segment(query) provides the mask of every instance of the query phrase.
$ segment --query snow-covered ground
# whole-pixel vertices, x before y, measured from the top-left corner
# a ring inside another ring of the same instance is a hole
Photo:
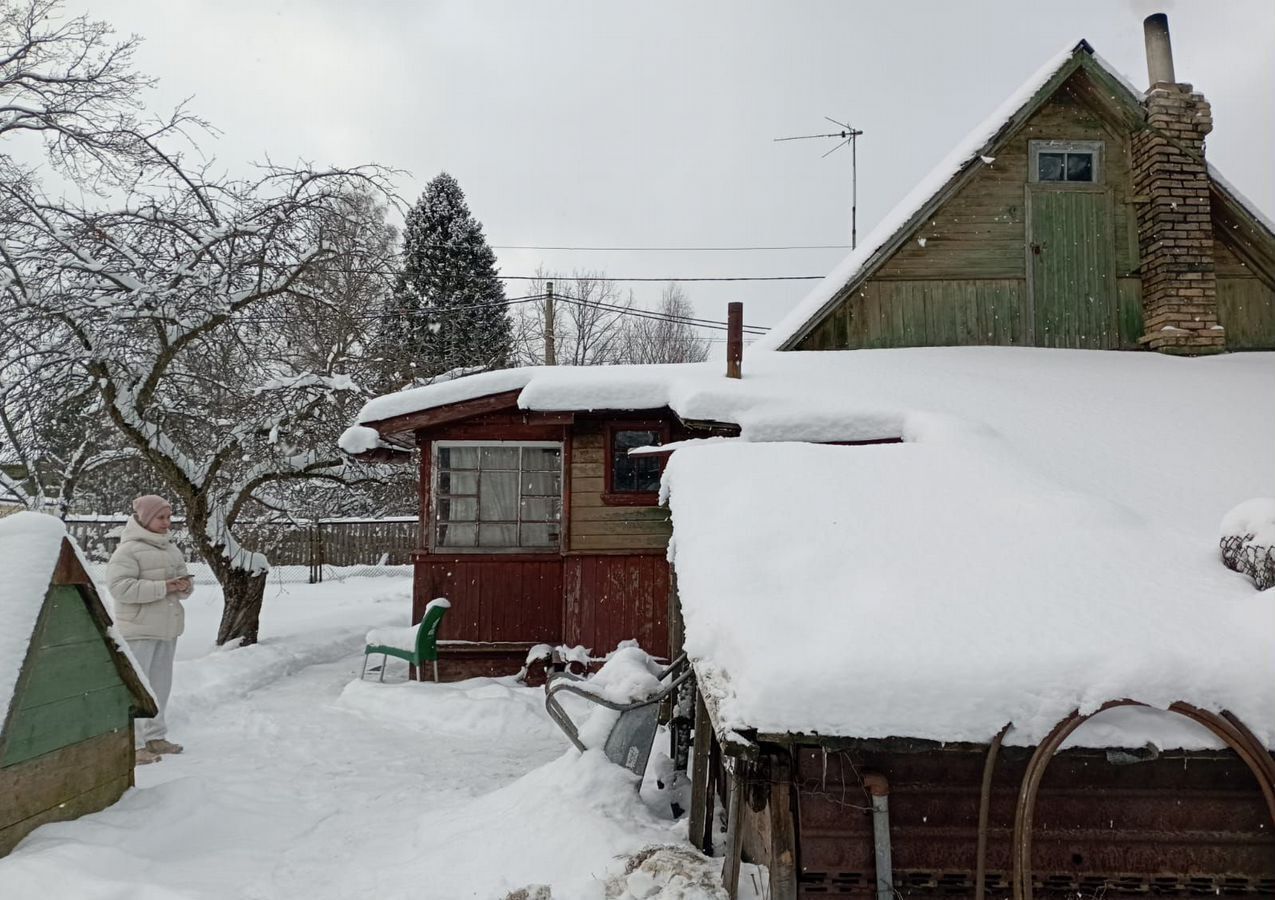
[[[221,605],[218,591],[203,587],[189,601],[188,630],[180,641],[169,717],[171,738],[185,744],[186,753],[137,770],[137,786],[110,809],[77,820],[40,827],[0,864],[0,897],[11,900],[56,896],[70,900],[156,900],[312,898],[504,898],[528,887],[527,898],[717,898],[715,865],[691,852],[651,776],[640,792],[632,776],[594,751],[582,755],[572,749],[543,712],[543,692],[502,679],[474,679],[454,684],[406,683],[406,668],[392,661],[385,684],[358,681],[364,635],[369,628],[404,624],[410,607],[410,580],[385,577],[269,588],[262,618],[262,642],[250,648],[218,650],[212,646]],[[654,845],[680,845],[647,859],[637,854]]]

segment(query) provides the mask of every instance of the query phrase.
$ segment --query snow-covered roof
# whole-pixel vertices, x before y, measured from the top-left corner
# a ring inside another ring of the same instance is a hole
[[[68,536],[64,523],[58,517],[30,511],[24,511],[0,519],[0,673],[0,727],[4,722],[13,696],[64,541]],[[143,707],[154,703],[153,692],[123,639],[113,625],[106,628],[106,636],[115,655],[121,658],[121,673]],[[142,714],[153,715],[156,710],[152,708]]]
[[[21,512],[0,519],[0,610],[0,725],[9,706],[44,601],[50,578],[56,566],[66,532],[63,523],[55,517],[33,512]]]
[[[1016,722],[1012,740],[1028,741],[1073,709],[1127,696],[1160,705],[1178,699],[1237,712],[1267,741],[1275,744],[1275,601],[1218,561],[1218,522],[1242,500],[1275,494],[1275,417],[1250,414],[1267,406],[1275,380],[1275,353],[1179,358],[1159,354],[1001,347],[957,347],[827,352],[750,352],[742,380],[725,379],[719,363],[674,366],[530,368],[484,374],[373,400],[360,417],[369,422],[516,389],[519,408],[544,411],[670,408],[683,418],[740,424],[740,440],[687,446],[673,453],[666,477],[674,524],[673,546],[689,651],[732,689],[719,708],[736,725],[771,730],[987,740],[1008,720]],[[789,442],[849,441],[898,436],[905,443],[871,447],[821,447]]]
[[[721,727],[855,736],[987,741],[1009,720],[1016,742],[1034,743],[1072,709],[1092,710],[1107,700],[1130,698],[1163,707],[1177,700],[1236,712],[1269,744],[1275,744],[1275,599],[1218,561],[1218,522],[1241,500],[1275,494],[1275,417],[1243,413],[1267,405],[1275,382],[1275,353],[1184,359],[1149,354],[1000,348],[924,349],[754,355],[753,369],[783,364],[804,374],[791,380],[793,413],[838,403],[892,410],[902,424],[903,444],[857,447],[739,441],[688,447],[673,453],[664,480],[673,518],[672,556],[685,618],[686,649],[717,691]]]
[[[792,346],[813,322],[818,321],[848,286],[869,274],[888,254],[891,244],[902,234],[911,233],[909,226],[951,186],[974,168],[994,163],[994,156],[989,156],[1008,134],[1008,128],[1019,115],[1056,76],[1072,62],[1087,59],[1113,82],[1112,100],[1126,105],[1139,103],[1145,94],[1082,40],[1058,53],[1029,78],[984,120],[955,145],[951,152],[904,197],[849,254],[765,335],[752,345],[757,349],[778,349]],[[1236,204],[1274,234],[1275,228],[1267,218],[1210,164],[1209,177],[1224,188]]]

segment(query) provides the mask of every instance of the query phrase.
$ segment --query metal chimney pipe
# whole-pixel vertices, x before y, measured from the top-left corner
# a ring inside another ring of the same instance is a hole
[[[743,335],[743,304],[739,302],[729,302],[728,306],[727,325],[727,345],[726,349],[727,367],[726,374],[728,378],[738,379],[742,377]]]
[[[1149,81],[1151,86],[1161,83],[1176,83],[1171,46],[1167,15],[1162,12],[1148,16],[1144,21],[1144,31]]]

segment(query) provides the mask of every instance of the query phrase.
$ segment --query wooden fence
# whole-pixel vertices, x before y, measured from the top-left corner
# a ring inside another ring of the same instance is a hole
[[[308,566],[310,583],[323,580],[324,567],[362,567],[373,568],[408,565],[417,543],[418,521],[416,517],[394,517],[379,519],[331,519],[241,522],[235,528],[236,539],[247,550],[263,553],[273,566]],[[120,532],[128,518],[71,516],[66,521],[68,530],[90,560],[104,564],[118,544]],[[197,559],[198,555],[180,519],[174,519],[173,538],[188,559]]]

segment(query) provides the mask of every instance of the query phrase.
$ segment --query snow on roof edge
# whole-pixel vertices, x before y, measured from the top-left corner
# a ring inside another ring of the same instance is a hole
[[[807,324],[820,315],[842,289],[858,276],[879,251],[953,179],[957,177],[997,139],[1001,130],[1058,72],[1080,53],[1086,53],[1107,73],[1137,98],[1144,96],[1129,80],[1094,51],[1084,39],[1071,44],[1053,57],[1004,101],[981,123],[968,133],[936,167],[916,184],[870,233],[863,243],[846,257],[764,336],[753,343],[755,349],[777,350],[800,333]]]

